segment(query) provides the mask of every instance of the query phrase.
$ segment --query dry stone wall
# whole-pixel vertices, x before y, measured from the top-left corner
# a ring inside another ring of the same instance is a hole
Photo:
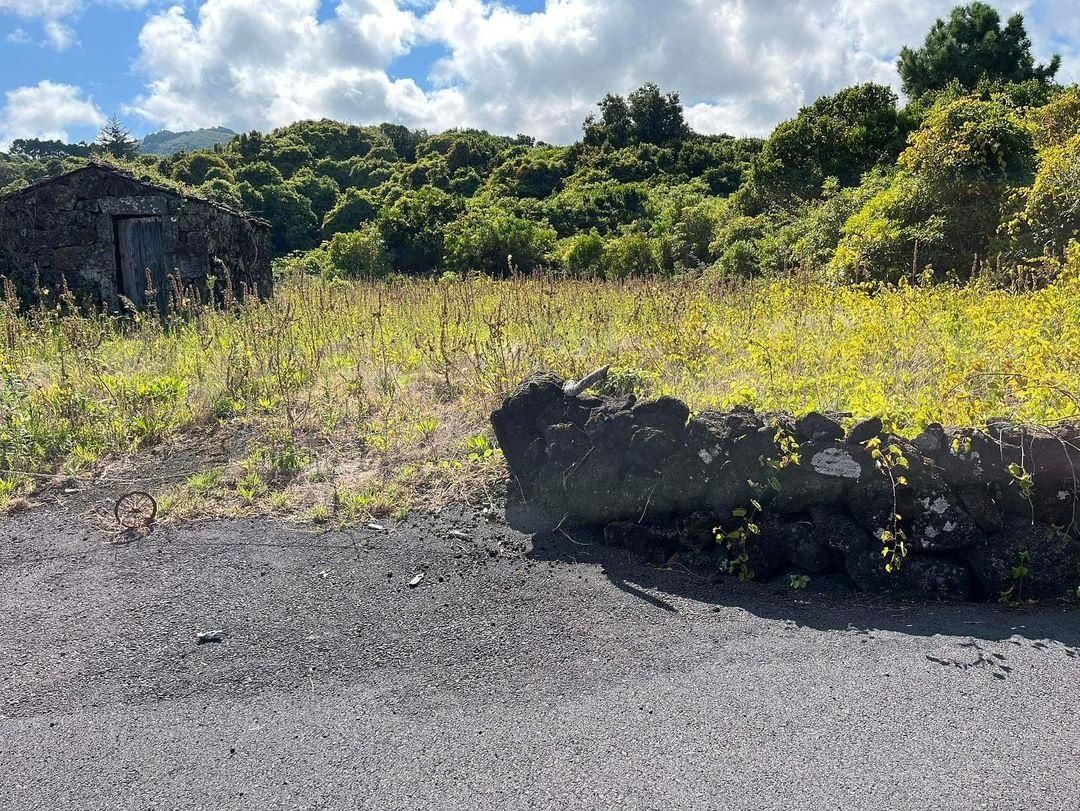
[[[863,420],[845,430],[840,414],[756,414],[751,409],[693,414],[683,402],[669,397],[637,402],[634,397],[569,396],[560,377],[546,372],[527,379],[490,417],[516,486],[512,489],[559,522],[604,526],[604,539],[661,562],[676,554],[688,565],[717,567],[762,580],[786,574],[844,574],[866,591],[984,600],[1075,597],[1080,580],[1080,552],[1077,496],[1080,491],[1080,425],[1033,428],[1001,422],[980,429],[931,426],[912,439],[886,434],[879,419]]]

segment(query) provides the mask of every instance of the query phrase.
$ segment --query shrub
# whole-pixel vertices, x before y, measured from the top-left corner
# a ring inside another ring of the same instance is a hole
[[[390,270],[384,243],[378,228],[372,223],[368,223],[357,231],[335,234],[326,245],[325,249],[331,274],[346,277],[379,277],[387,275]]]
[[[544,201],[544,213],[561,236],[568,236],[582,231],[595,230],[602,234],[610,233],[622,225],[627,225],[639,219],[645,213],[646,191],[637,184],[621,184],[613,181],[591,182],[569,184],[560,193]]]
[[[608,278],[622,279],[630,276],[656,273],[659,269],[659,254],[657,241],[641,233],[632,233],[610,239],[604,246],[603,257],[604,275]]]
[[[272,165],[264,161],[259,161],[241,166],[235,173],[236,178],[238,182],[246,182],[257,188],[284,183],[284,178],[281,172]]]
[[[751,240],[741,239],[732,242],[727,245],[714,266],[716,270],[721,276],[749,276],[756,272],[759,266],[760,259],[757,244]]]
[[[336,204],[329,210],[323,219],[322,226],[322,236],[327,239],[337,233],[353,231],[359,228],[363,224],[375,219],[377,211],[376,205],[369,193],[350,188],[338,197]]]
[[[1034,164],[1034,148],[1031,130],[1013,109],[1002,101],[967,97],[937,106],[931,111],[923,125],[911,138],[909,147],[900,155],[899,165],[924,180],[942,184],[984,182],[1023,182],[1030,178]]]
[[[436,268],[443,262],[445,250],[445,231],[447,224],[455,220],[461,211],[462,205],[461,201],[438,189],[429,187],[414,191],[407,192],[391,205],[380,212],[378,222],[391,262],[395,269],[407,272],[427,272]]]
[[[991,251],[1001,217],[1002,203],[1009,190],[1030,180],[1034,159],[1031,130],[1005,102],[968,97],[941,103],[932,110],[899,159],[899,169],[887,187],[873,196],[842,228],[843,237],[829,268],[837,279],[892,278],[929,266],[940,274],[951,271],[963,276]]]
[[[1033,183],[1022,195],[1022,207],[1017,216],[1006,227],[1014,236],[1016,252],[1023,258],[1046,252],[1061,257],[1070,240],[1075,240],[1080,231],[1080,134],[1061,145],[1047,147],[1042,154],[1041,164]]]
[[[238,210],[245,206],[239,190],[235,185],[222,179],[211,179],[197,187],[197,192],[204,198],[220,203]]]
[[[1080,132],[1080,87],[1075,85],[1061,91],[1048,103],[1034,110],[1029,117],[1035,129],[1036,144],[1041,148],[1065,143]]]
[[[340,190],[338,184],[330,177],[316,175],[310,168],[304,168],[294,174],[287,184],[301,194],[310,200],[313,212],[321,223],[329,210],[335,206]]]
[[[231,171],[222,157],[214,153],[202,152],[197,152],[190,155],[178,157],[172,168],[171,177],[176,180],[195,186],[201,185],[210,179],[210,172],[216,172],[219,177],[231,177]]]
[[[291,187],[283,184],[269,185],[261,189],[262,201],[262,215],[272,223],[271,240],[275,251],[281,253],[300,248],[310,247],[315,240],[318,222],[312,209],[310,200]]]
[[[675,263],[682,268],[691,269],[709,264],[714,259],[710,247],[714,237],[717,221],[714,204],[703,202],[685,208],[680,211],[670,231],[670,243],[672,256]]]
[[[892,163],[904,145],[906,126],[896,107],[896,95],[888,87],[867,83],[820,98],[793,118],[778,125],[753,161],[747,182],[736,196],[740,208],[750,214],[758,214],[774,208],[790,208],[801,200],[819,196],[828,177],[837,178],[841,186],[856,185],[864,173],[875,166]]]
[[[556,254],[561,265],[568,273],[585,277],[595,277],[603,274],[604,241],[596,232],[589,232],[571,237],[561,241],[556,250]]]
[[[478,209],[470,212],[446,228],[446,258],[449,266],[462,271],[478,270],[497,276],[507,275],[511,268],[527,273],[543,263],[554,246],[556,238],[555,231],[545,224],[537,223],[492,209]]]

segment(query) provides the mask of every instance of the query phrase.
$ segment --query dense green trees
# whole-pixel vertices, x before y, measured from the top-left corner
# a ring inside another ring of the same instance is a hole
[[[444,266],[446,226],[457,219],[464,207],[459,199],[437,188],[426,187],[404,193],[392,204],[383,209],[379,215],[378,226],[383,237],[392,267],[407,272],[432,272]]]
[[[607,146],[618,149],[633,144],[645,143],[659,146],[678,141],[688,136],[690,131],[684,120],[683,111],[678,94],[673,92],[663,93],[655,83],[648,83],[624,97],[610,93],[598,105],[601,111],[600,118],[589,116],[584,124],[584,143],[589,146]]]
[[[1017,83],[1033,80],[1049,82],[1059,70],[1060,58],[1054,55],[1049,65],[1035,65],[1021,13],[1012,15],[1002,28],[999,13],[991,6],[980,1],[953,9],[948,20],[937,20],[928,34],[922,47],[917,49],[903,48],[897,63],[905,94],[915,98],[929,91],[944,89],[950,82],[956,82],[964,89],[974,89],[980,79]]]
[[[314,249],[302,266],[347,275],[476,271],[499,275],[544,267],[587,275],[702,272],[742,275],[782,272],[798,267],[827,271],[837,280],[964,275],[991,265],[1025,269],[1054,263],[1075,246],[1080,215],[1080,89],[1053,84],[1058,60],[1036,66],[1020,16],[1004,22],[987,4],[971,3],[934,25],[921,48],[903,50],[898,66],[910,99],[904,106],[889,87],[868,82],[817,99],[762,139],[696,134],[687,125],[679,96],[649,83],[626,95],[608,94],[584,123],[581,141],[565,147],[465,128],[432,134],[392,124],[361,126],[325,120],[300,122],[266,133],[243,133],[225,145],[166,158],[142,156],[133,165],[137,170],[270,219],[277,254]],[[25,140],[0,159],[0,189],[13,189],[73,165],[81,148]]]
[[[531,273],[545,261],[555,244],[556,232],[548,226],[495,209],[482,208],[470,211],[447,226],[445,238],[447,264],[452,269],[464,272],[478,271],[497,276],[505,276],[515,272]]]
[[[863,84],[817,100],[814,104],[800,111],[796,117],[779,125],[765,143],[760,153],[754,157],[746,183],[738,195],[742,207],[749,213],[759,213],[778,206],[784,209],[801,199],[820,196],[826,178],[835,178],[841,186],[857,185],[866,171],[876,166],[892,164],[904,145],[908,127],[897,107],[897,97],[888,87],[872,84]]]
[[[1017,112],[1001,100],[986,101],[967,97],[936,105],[899,159],[899,168],[889,186],[870,199],[843,227],[842,236],[831,266],[842,277],[875,277],[895,275],[905,269],[917,272],[928,265],[940,274],[952,272],[962,275],[990,254],[1001,218],[1003,201],[1011,189],[1030,183],[1035,162],[1034,142],[1029,128]]]
[[[377,227],[371,222],[356,230],[335,234],[326,244],[324,250],[326,258],[325,268],[330,275],[338,275],[348,277],[377,277],[387,274],[391,267],[382,236]]]
[[[12,156],[25,157],[34,160],[54,158],[74,157],[85,158],[90,156],[92,152],[92,145],[82,142],[74,144],[68,144],[58,140],[43,140],[35,138],[28,139],[13,139],[9,151]]]

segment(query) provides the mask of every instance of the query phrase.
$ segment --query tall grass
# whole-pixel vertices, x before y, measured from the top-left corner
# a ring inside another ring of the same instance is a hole
[[[698,409],[751,405],[759,409],[851,411],[855,416],[882,415],[897,429],[914,430],[927,423],[976,424],[996,416],[1043,423],[1074,415],[1080,393],[1080,283],[1066,281],[1029,293],[970,286],[901,287],[882,290],[838,288],[804,277],[725,284],[656,278],[609,282],[536,277],[515,279],[328,281],[298,276],[280,285],[275,300],[220,310],[183,302],[165,326],[155,317],[86,316],[41,308],[21,314],[10,299],[0,307],[0,464],[6,480],[25,487],[26,475],[87,472],[103,459],[176,438],[196,448],[213,429],[248,438],[231,471],[186,487],[182,500],[197,511],[215,503],[365,515],[456,497],[499,473],[498,455],[492,452],[486,417],[504,394],[534,369],[553,369],[570,377],[611,362],[613,386],[646,395],[676,394]]]

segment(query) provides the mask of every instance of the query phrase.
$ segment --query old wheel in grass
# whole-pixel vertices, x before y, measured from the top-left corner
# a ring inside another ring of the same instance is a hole
[[[157,506],[156,500],[148,493],[144,491],[131,491],[121,496],[116,502],[114,508],[114,515],[119,525],[124,529],[136,529],[149,526],[156,516]]]

